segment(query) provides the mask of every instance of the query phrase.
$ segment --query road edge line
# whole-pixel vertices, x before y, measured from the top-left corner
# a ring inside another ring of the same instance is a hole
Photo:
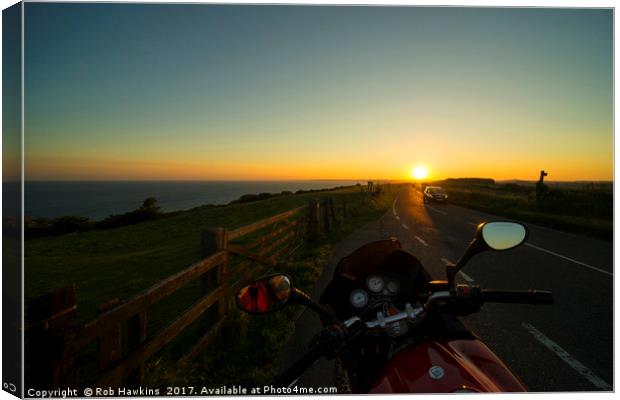
[[[595,373],[573,357],[556,343],[546,336],[532,325],[528,323],[522,322],[522,327],[535,337],[538,341],[550,350],[577,372],[598,388],[607,391],[613,391],[613,387],[595,374]]]
[[[532,244],[530,243],[525,243],[524,245],[529,247],[555,256],[572,262],[585,267],[601,273],[606,274],[613,277],[613,273],[604,270],[587,264],[582,262],[554,252]]]

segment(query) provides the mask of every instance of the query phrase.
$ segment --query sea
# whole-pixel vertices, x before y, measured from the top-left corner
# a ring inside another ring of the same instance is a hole
[[[191,209],[198,206],[210,204],[219,205],[226,204],[246,194],[275,193],[290,191],[331,188],[342,186],[348,186],[367,182],[352,180],[292,180],[290,181],[199,181],[116,181],[112,182],[92,181],[88,182],[66,181],[26,181],[25,186],[25,217],[30,218],[54,218],[62,216],[79,216],[97,220],[105,218],[110,215],[131,211],[141,206],[145,198],[156,197],[162,210],[166,212]]]

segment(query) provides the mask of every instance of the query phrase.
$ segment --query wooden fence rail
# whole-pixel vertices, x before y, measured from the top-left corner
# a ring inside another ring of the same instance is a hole
[[[76,309],[74,285],[61,289],[30,301],[27,308],[27,336],[30,359],[29,386],[40,388],[53,388],[65,385],[79,386],[77,358],[79,353],[92,343],[97,343],[99,373],[95,385],[101,387],[141,384],[143,363],[177,337],[181,332],[213,307],[217,307],[217,318],[202,336],[177,362],[182,366],[190,362],[210,344],[226,321],[232,292],[242,283],[265,271],[264,267],[274,267],[282,257],[294,251],[306,239],[313,242],[318,238],[321,224],[323,229],[330,229],[336,220],[331,200],[325,199],[322,204],[315,200],[304,206],[228,231],[222,228],[206,229],[201,236],[201,261],[165,279],[142,292],[124,301],[113,299],[98,307],[98,317],[78,327],[75,326]],[[192,282],[203,279],[203,296],[151,337],[147,337],[149,308]],[[214,269],[218,273],[215,288],[209,288],[208,279]],[[232,267],[239,277],[233,284],[228,283]],[[232,258],[240,260],[233,267]],[[264,268],[249,268],[258,264]],[[234,243],[245,238],[245,243]]]

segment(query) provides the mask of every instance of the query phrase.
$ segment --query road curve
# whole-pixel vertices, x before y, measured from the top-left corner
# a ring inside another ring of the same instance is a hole
[[[610,391],[613,384],[613,247],[612,243],[566,233],[526,223],[529,231],[528,242],[518,248],[504,252],[488,252],[474,256],[458,279],[494,289],[542,289],[554,291],[555,305],[548,306],[501,304],[486,303],[480,313],[462,319],[464,323],[490,347],[523,381],[530,391]],[[471,239],[478,223],[502,218],[449,204],[423,204],[421,192],[406,186],[396,198],[392,208],[381,218],[355,232],[336,247],[333,257],[317,284],[313,297],[317,298],[331,277],[336,261],[368,241],[394,236],[398,238],[405,249],[415,255],[435,279],[445,279],[445,263],[457,261]],[[319,319],[306,310],[298,320],[295,334],[283,351],[282,366],[295,360],[314,333],[320,330]],[[321,360],[298,383],[307,386],[330,386],[333,381],[333,363]]]

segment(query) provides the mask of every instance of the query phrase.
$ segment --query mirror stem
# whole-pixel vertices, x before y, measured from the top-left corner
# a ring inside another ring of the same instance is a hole
[[[325,308],[311,299],[308,294],[294,287],[290,300],[290,304],[297,304],[305,306],[310,309],[316,312],[320,315],[325,318],[332,323],[337,323],[338,321],[334,314],[329,311]]]
[[[447,265],[446,270],[447,279],[449,284],[450,291],[453,296],[456,292],[456,288],[455,281],[457,273],[467,264],[472,257],[483,249],[485,245],[481,241],[476,238],[474,238],[470,243],[462,256],[455,264]]]

